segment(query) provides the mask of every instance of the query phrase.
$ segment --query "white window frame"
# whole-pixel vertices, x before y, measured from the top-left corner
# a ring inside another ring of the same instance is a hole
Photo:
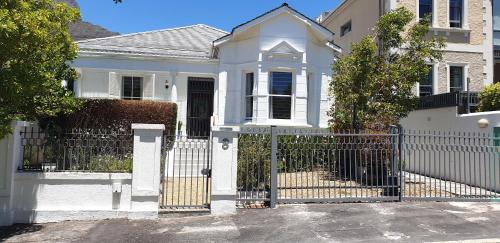
[[[447,89],[447,93],[450,93],[451,88],[450,87],[450,77],[451,77],[450,73],[451,69],[450,67],[462,67],[463,69],[463,76],[462,80],[463,90],[464,92],[468,90],[467,81],[469,77],[469,64],[465,63],[454,63],[450,62],[452,63],[447,63],[446,67],[447,71],[447,83],[446,85]]]
[[[255,110],[256,90],[256,73],[252,71],[246,71],[243,73],[244,87],[244,110],[244,117],[246,121],[250,121],[254,119],[252,118],[255,117]],[[252,94],[250,95],[247,94],[246,86],[248,81],[246,76],[250,74],[253,74],[253,81]],[[247,116],[247,100],[248,98],[252,98],[252,103],[253,101],[252,108],[252,116],[250,117]]]
[[[120,75],[121,91],[121,99],[126,100],[143,100],[144,98],[144,82],[145,78],[144,76],[136,75],[128,75],[124,74],[126,75]],[[125,89],[124,85],[125,85],[124,79],[126,78],[132,78],[132,95],[133,93],[133,83],[134,83],[133,79],[136,78],[140,78],[141,84],[141,90],[140,92],[141,96],[139,97],[131,97],[125,96]]]
[[[446,27],[448,28],[465,29],[469,29],[468,20],[468,14],[469,12],[468,5],[469,7],[468,0],[461,0],[463,1],[462,4],[463,4],[462,9],[462,24],[461,28],[451,27],[450,26],[450,0],[447,0],[447,8],[446,13],[447,11],[447,17],[446,21],[447,25]]]
[[[439,5],[438,4],[439,0],[432,0],[432,13],[431,26],[434,27],[438,27],[439,23],[438,18],[438,11]],[[420,0],[415,0],[416,2],[416,11],[415,14],[417,23],[419,20],[420,22],[419,10]]]
[[[295,119],[295,109],[296,87],[296,78],[297,72],[293,69],[281,68],[277,68],[279,69],[275,69],[269,70],[268,75],[268,83],[267,87],[268,91],[268,99],[267,97],[268,103],[268,119],[271,121],[292,121],[292,123]],[[271,94],[272,76],[271,78],[273,72],[282,72],[291,73],[292,79],[292,90],[291,95],[275,95]],[[272,113],[271,106],[271,97],[290,97],[291,99],[290,119],[282,119],[272,118],[271,113]]]

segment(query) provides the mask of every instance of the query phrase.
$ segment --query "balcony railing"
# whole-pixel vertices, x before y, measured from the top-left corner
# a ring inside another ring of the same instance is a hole
[[[453,93],[447,93],[435,95],[420,97],[417,110],[432,109],[437,108],[452,107],[457,106],[459,114],[464,114],[476,112],[479,102],[479,93],[475,92],[455,92]]]

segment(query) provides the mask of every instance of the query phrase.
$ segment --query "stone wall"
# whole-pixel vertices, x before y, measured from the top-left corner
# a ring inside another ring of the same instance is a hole
[[[443,56],[443,60],[439,63],[438,78],[438,93],[444,93],[448,92],[448,78],[447,63],[462,64],[468,65],[468,73],[470,80],[470,91],[479,91],[483,89],[484,85],[484,68],[485,62],[481,53],[474,53],[452,52],[445,52]]]

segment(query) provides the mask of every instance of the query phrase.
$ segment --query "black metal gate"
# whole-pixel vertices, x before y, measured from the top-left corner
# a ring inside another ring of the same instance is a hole
[[[210,78],[206,78],[188,77],[188,89],[187,112],[187,135],[190,137],[202,136],[206,137],[210,136],[210,132],[211,128],[210,123],[211,116],[213,115],[214,79]]]
[[[178,136],[164,135],[162,159],[162,177],[160,189],[160,209],[172,210],[183,209],[209,209],[210,205],[211,183],[211,170],[212,166],[211,143],[210,137],[203,136],[199,137],[189,136]]]

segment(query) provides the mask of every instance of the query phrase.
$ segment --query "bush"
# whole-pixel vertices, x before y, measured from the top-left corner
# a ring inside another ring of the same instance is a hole
[[[132,173],[133,162],[132,158],[132,154],[127,154],[121,158],[111,155],[102,155],[93,157],[91,158],[89,168],[81,168],[83,169],[87,169],[91,171],[100,172],[125,172]]]
[[[497,83],[489,85],[480,93],[480,101],[478,109],[483,112],[488,111],[495,111],[500,110],[500,83]]]
[[[166,133],[171,134],[175,134],[177,108],[176,104],[167,102],[145,101],[111,100],[85,100],[79,110],[69,115],[62,114],[55,118],[40,119],[40,124],[42,128],[56,129],[66,131],[76,128],[97,129],[101,129],[123,131],[130,131],[132,123],[160,124],[164,124],[166,129]]]

